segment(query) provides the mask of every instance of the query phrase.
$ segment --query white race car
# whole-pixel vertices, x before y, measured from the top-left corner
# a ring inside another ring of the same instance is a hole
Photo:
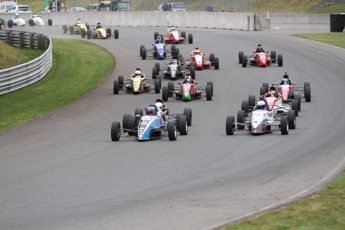
[[[11,18],[8,22],[8,27],[11,28],[13,27],[11,26],[25,26],[26,24],[24,19],[20,17],[16,16],[12,16],[12,20]]]
[[[39,16],[35,14],[33,14],[28,21],[29,26],[44,26],[45,24],[42,18]],[[48,25],[51,26],[52,26],[52,19],[48,19]]]

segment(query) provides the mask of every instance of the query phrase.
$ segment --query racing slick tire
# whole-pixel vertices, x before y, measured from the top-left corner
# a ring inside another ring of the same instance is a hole
[[[243,55],[242,62],[242,67],[246,67],[247,65],[247,60],[248,62],[247,57],[246,55]]]
[[[74,29],[72,25],[71,27],[70,25],[69,30],[70,35],[73,35],[74,33]]]
[[[176,47],[175,50],[175,54],[173,55],[177,57],[180,52],[178,47]]]
[[[63,30],[63,34],[66,34],[68,30],[68,29],[67,25],[63,25],[62,30]]]
[[[136,108],[135,111],[134,116],[138,117],[139,115],[139,117],[143,116],[143,110],[139,108]]]
[[[12,28],[13,26],[13,20],[11,18],[8,22],[8,28]]]
[[[157,72],[159,72],[160,68],[160,63],[155,63],[155,67],[157,68]]]
[[[155,79],[154,82],[154,89],[156,94],[160,93],[160,87],[161,89],[160,84],[160,79]]]
[[[176,51],[176,46],[175,45],[171,45],[171,52],[174,54]]]
[[[242,51],[240,51],[238,55],[239,60],[239,64],[243,64],[242,63],[244,52]]]
[[[245,111],[245,113],[248,113],[249,111],[249,102],[247,100],[243,100],[241,106],[241,110]]]
[[[193,35],[192,34],[188,34],[188,43],[191,44],[193,43]]]
[[[248,106],[253,108],[255,105],[255,96],[253,95],[249,95],[248,100]]]
[[[310,86],[310,82],[304,82],[304,88],[305,90],[306,86]]]
[[[245,121],[245,111],[241,110],[239,110],[237,114],[237,123],[241,123],[239,124],[237,124],[238,131],[239,130],[245,129],[244,128],[245,126],[243,125]]]
[[[226,134],[228,135],[232,135],[234,134],[235,126],[235,120],[233,116],[227,116],[226,121]]]
[[[184,108],[183,115],[187,116],[186,117],[187,125],[190,126],[192,125],[192,112],[191,108]]]
[[[193,80],[194,79],[195,81],[196,77],[195,70],[195,66],[190,66],[190,74]]]
[[[119,141],[121,136],[121,126],[119,122],[112,122],[111,131],[111,137],[112,141]]]
[[[301,111],[301,96],[299,94],[295,94],[294,97],[295,101],[296,99],[298,103],[298,111]]]
[[[154,32],[154,40],[156,40],[159,35],[159,33],[158,32]]]
[[[123,116],[122,125],[123,129],[128,129],[129,126],[128,125],[129,123],[128,122],[131,115],[129,114],[124,114]],[[125,130],[124,132],[126,132]]]
[[[175,141],[177,138],[177,131],[176,126],[173,122],[169,122],[168,125],[168,135],[169,141]]]
[[[272,63],[276,63],[277,59],[276,61],[276,51],[272,50],[274,51],[271,51],[271,53],[270,58],[271,56]]]
[[[190,62],[190,67],[193,66],[195,67],[195,62]]]
[[[182,62],[183,61],[183,57],[182,54],[178,54],[177,57],[178,61]]]
[[[211,63],[214,63],[215,59],[215,54],[214,53],[210,53],[210,55],[209,59]]]
[[[219,58],[217,57],[215,57],[214,62],[215,69],[218,70],[219,68]]]
[[[137,127],[139,119],[134,116],[130,116],[128,120],[128,129],[133,130],[135,130],[136,126]],[[137,136],[137,131],[128,131],[128,135],[131,136]]]
[[[48,26],[52,26],[53,23],[52,19],[48,19]]]
[[[140,45],[140,57],[142,57],[142,49],[146,47],[144,45]]]
[[[291,104],[292,102],[291,106],[292,110],[294,110],[295,115],[297,118],[298,114],[298,101],[296,100],[292,100]]]
[[[288,121],[288,125],[289,129],[295,129],[296,125],[296,118],[295,114],[293,110],[289,110],[288,113],[287,117]]]
[[[86,22],[85,26],[88,32],[90,29],[90,25],[87,23]]]
[[[268,92],[269,84],[265,82],[265,84],[264,82],[262,86],[266,88],[266,92]]]
[[[305,95],[305,100],[306,102],[310,102],[311,100],[311,90],[310,86],[306,86],[305,89],[304,93]]]
[[[120,89],[119,85],[119,81],[115,80],[113,83],[113,93],[115,94],[119,94],[119,89]]]
[[[162,92],[162,99],[164,102],[168,101],[169,96],[168,87],[163,87]]]
[[[142,60],[146,60],[146,48],[144,48],[146,47],[142,48],[142,56],[141,54]]]
[[[213,82],[212,81],[208,81],[207,84],[208,85],[210,85],[212,90],[211,91],[213,97]]]
[[[115,29],[114,32],[114,37],[115,39],[119,39],[119,33],[118,29]]]
[[[106,35],[107,39],[109,37],[111,37],[111,30],[112,29],[108,28],[106,30]]]
[[[91,30],[88,30],[87,33],[87,39],[91,39],[92,35],[91,32],[92,34]]]
[[[206,98],[208,101],[212,100],[212,86],[208,85],[206,87]]]
[[[286,115],[285,115],[281,117],[280,124],[281,134],[284,135],[288,135],[289,130],[288,119]]]
[[[157,72],[157,68],[155,67],[153,67],[152,72],[152,79],[156,79],[158,74]]]
[[[81,30],[81,37],[84,38],[85,38],[86,34],[86,32],[84,28],[82,29]]]
[[[278,57],[278,65],[279,67],[283,66],[283,58],[282,54],[279,54]]]
[[[122,90],[124,86],[124,77],[121,75],[119,75],[118,78],[119,85],[119,89]]]
[[[178,120],[178,128],[180,135],[187,135],[188,133],[188,126],[187,117],[185,115],[181,115]]]
[[[181,34],[181,38],[182,36],[185,40],[186,39],[186,35],[185,31],[182,31]]]
[[[263,96],[266,92],[266,88],[264,87],[260,87],[260,96]]]
[[[172,82],[168,82],[168,84],[167,88],[169,93],[168,96],[171,97],[173,96],[174,87],[174,83]]]
[[[30,27],[31,26],[34,26],[35,24],[34,20],[33,19],[29,19],[28,23]]]

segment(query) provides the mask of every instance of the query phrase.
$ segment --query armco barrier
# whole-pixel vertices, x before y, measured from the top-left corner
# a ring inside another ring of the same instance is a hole
[[[26,63],[10,68],[4,70],[0,70],[0,95],[8,93],[14,91],[32,84],[40,80],[47,74],[50,69],[52,65],[52,46],[51,39],[44,35],[40,34],[23,32],[19,31],[0,31],[0,40],[14,47],[28,48],[35,49],[41,49],[45,50],[44,53],[35,59]]]
[[[254,13],[223,12],[194,12],[190,11],[184,12],[162,12],[140,11],[119,11],[115,12],[107,11],[99,11],[97,12],[92,11],[88,12],[62,12],[42,13],[38,14],[46,21],[51,18],[54,26],[71,25],[79,19],[92,25],[94,25],[99,22],[106,26],[130,26],[135,27],[140,26],[147,27],[165,27],[173,25],[180,27],[211,28],[241,30],[254,30],[254,19],[253,21]],[[6,20],[10,19],[11,15],[5,14],[0,14],[0,17],[2,17]],[[26,19],[27,19],[25,15],[21,14]]]

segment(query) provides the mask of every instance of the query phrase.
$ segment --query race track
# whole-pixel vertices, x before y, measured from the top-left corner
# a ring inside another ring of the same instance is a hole
[[[151,46],[154,30],[164,34],[164,28],[120,28],[120,39],[96,40],[91,41],[106,48],[117,58],[117,69],[105,83],[82,99],[52,114],[9,131],[0,134],[0,229],[51,230],[82,230],[145,229],[170,230],[183,229],[194,230],[207,229],[287,200],[316,188],[334,176],[343,165],[345,121],[342,117],[345,107],[344,50],[332,46],[288,36],[290,32],[284,29],[255,32],[191,29],[184,29],[188,33],[193,33],[194,45],[185,44],[178,46],[185,57],[198,45],[204,53],[214,53],[220,58],[220,69],[199,71],[195,75],[201,87],[211,80],[215,83],[213,101],[200,100],[187,103],[171,100],[166,103],[172,113],[181,113],[186,106],[193,109],[193,123],[188,136],[178,136],[177,142],[171,142],[166,139],[141,143],[127,136],[117,143],[110,141],[110,127],[113,120],[121,121],[124,113],[133,113],[136,107],[142,108],[162,96],[151,93],[139,95],[124,94],[112,95],[112,82],[120,75],[128,76],[139,66],[150,78],[155,59],[141,60],[139,54],[139,45]],[[258,95],[263,82],[278,82],[286,70],[293,81],[301,85],[305,82],[311,82],[312,99],[311,103],[302,102],[302,110],[297,119],[297,130],[290,130],[289,136],[282,136],[279,132],[258,136],[252,136],[244,132],[238,132],[233,136],[225,136],[225,120],[227,115],[236,115],[243,100],[250,94]],[[271,66],[267,68],[249,67],[245,69],[238,64],[238,53],[241,49],[248,55],[260,42],[266,50],[275,50],[284,57],[284,67]],[[61,27],[21,28],[23,30],[40,32],[55,37],[73,37],[69,35],[62,35]],[[163,80],[162,85],[167,85],[168,80]]]

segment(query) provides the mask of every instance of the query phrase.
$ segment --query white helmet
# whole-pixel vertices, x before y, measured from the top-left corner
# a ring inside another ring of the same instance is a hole
[[[266,104],[265,103],[264,101],[258,101],[256,105],[256,109],[265,109]]]
[[[163,108],[163,104],[160,102],[156,102],[155,105],[158,111],[161,111]]]
[[[17,13],[15,13],[15,16],[19,16],[19,14]]]
[[[136,70],[134,74],[137,75],[141,75],[142,74],[140,70]]]
[[[77,21],[78,24],[81,24],[82,22],[79,18]]]

